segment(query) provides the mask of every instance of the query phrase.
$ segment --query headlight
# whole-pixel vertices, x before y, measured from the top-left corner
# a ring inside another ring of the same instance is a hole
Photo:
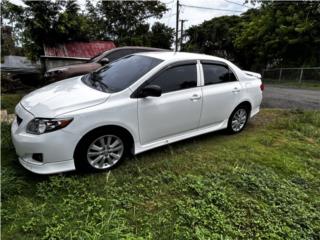
[[[37,135],[58,130],[63,128],[70,124],[73,119],[74,118],[58,119],[51,119],[39,118],[35,118],[28,123],[26,130],[29,133],[33,134],[37,134]]]

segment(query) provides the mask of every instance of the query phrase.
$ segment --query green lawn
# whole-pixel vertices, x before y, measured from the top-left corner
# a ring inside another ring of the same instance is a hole
[[[1,94],[1,109],[5,109],[8,110],[8,113],[14,113],[14,111],[16,104],[20,101],[24,94]]]
[[[2,125],[2,212],[2,239],[171,239],[320,239],[320,112],[307,112],[272,110],[263,110],[240,135],[227,135],[223,132],[209,134],[147,152],[125,162],[115,170],[99,174],[86,174],[74,173],[52,176],[40,176],[30,173],[19,165],[10,140],[9,126]]]

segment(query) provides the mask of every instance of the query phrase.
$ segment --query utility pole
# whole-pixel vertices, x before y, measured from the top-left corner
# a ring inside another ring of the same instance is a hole
[[[181,24],[181,29],[180,44],[180,52],[182,49],[183,39],[184,31],[183,33],[183,28],[184,22],[189,21],[187,20],[182,20],[184,19],[180,20]]]
[[[176,33],[175,46],[175,50],[177,53],[178,49],[178,34],[179,28],[178,30],[179,26],[179,0],[177,0],[176,9]]]

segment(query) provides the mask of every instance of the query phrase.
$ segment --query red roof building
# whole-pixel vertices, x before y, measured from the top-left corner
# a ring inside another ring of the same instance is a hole
[[[81,58],[90,58],[100,53],[111,49],[116,47],[114,43],[111,41],[93,41],[91,42],[72,42],[56,45],[58,46],[53,46],[53,47],[45,45],[44,48],[45,57],[60,57]]]

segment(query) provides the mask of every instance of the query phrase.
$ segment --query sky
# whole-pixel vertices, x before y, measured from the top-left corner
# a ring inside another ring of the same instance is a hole
[[[185,0],[180,0],[180,5],[188,5],[202,7],[206,8],[225,9],[229,11],[224,11],[208,9],[193,8],[184,6],[180,6],[180,14],[179,19],[187,20],[184,24],[184,30],[191,26],[200,24],[205,21],[217,17],[224,15],[239,15],[243,12],[255,6],[249,4],[243,5],[244,1],[245,0]],[[151,24],[156,21],[161,22],[171,27],[175,28],[176,24],[176,0],[162,0],[160,1],[166,3],[168,10],[164,15],[162,19],[150,19],[149,21]],[[180,29],[180,23],[179,26]]]
[[[208,8],[225,9],[229,11],[224,11],[208,9],[193,8],[184,6],[180,6],[180,19],[188,20],[184,24],[184,29],[187,29],[188,27],[202,23],[203,21],[212,19],[212,18],[224,15],[239,15],[243,12],[250,8],[255,7],[249,4],[243,5],[245,0],[180,0],[180,5],[189,5]],[[169,10],[165,13],[161,19],[157,19],[151,18],[147,21],[152,25],[156,21],[163,23],[175,29],[176,23],[176,0],[159,0],[165,4]],[[23,5],[22,0],[9,0],[13,3],[19,5]],[[79,5],[83,8],[85,4],[85,0],[78,0]],[[92,1],[96,2],[97,0]]]

